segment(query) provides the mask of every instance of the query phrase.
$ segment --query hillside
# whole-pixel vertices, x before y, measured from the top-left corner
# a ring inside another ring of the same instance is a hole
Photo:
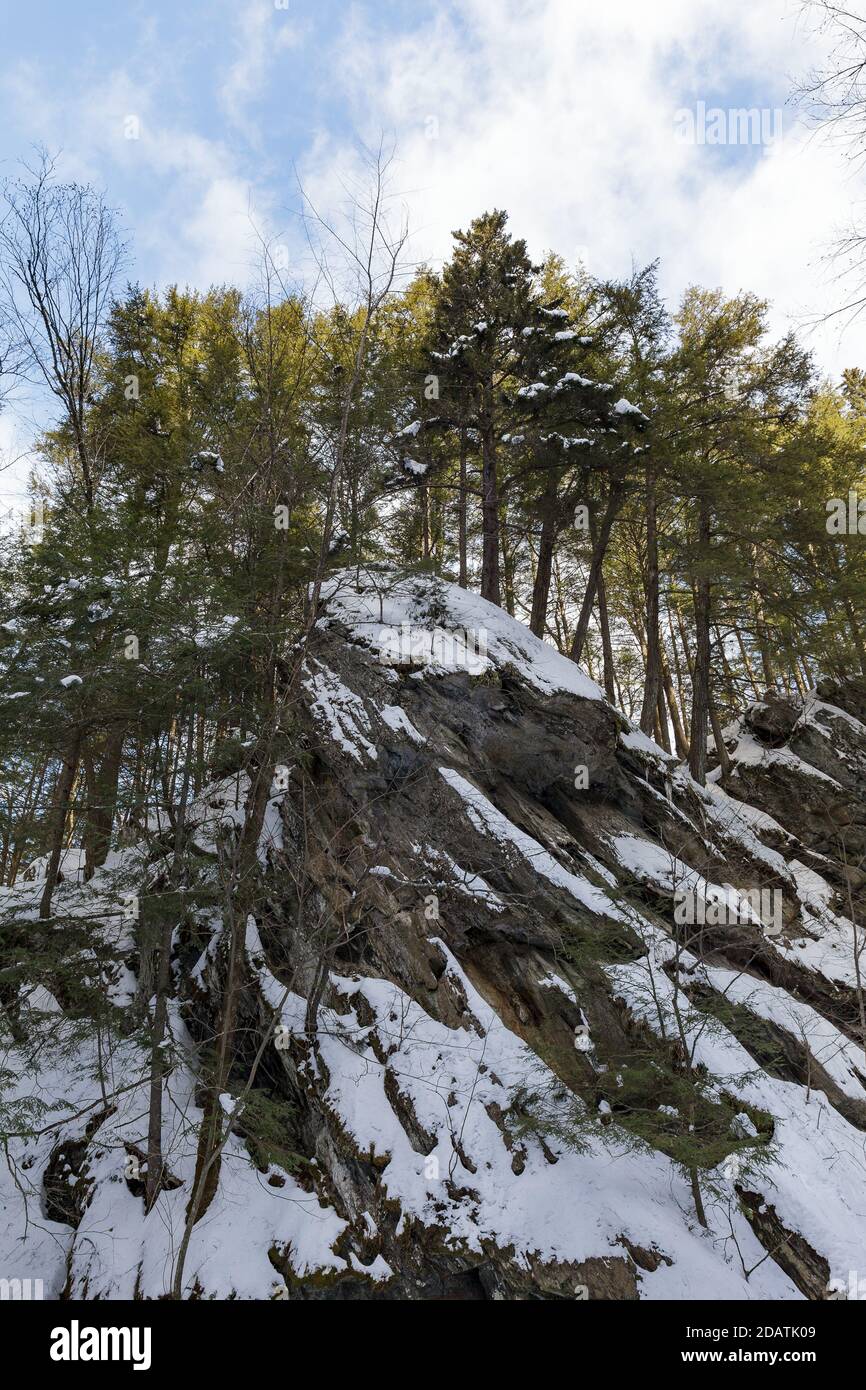
[[[1,896],[0,908],[26,932],[64,933],[62,979],[46,944],[44,972],[4,997],[1,1066],[9,1153],[0,1168],[0,1265],[19,1277],[41,1278],[52,1298],[159,1298],[170,1291],[200,1149],[200,1085],[230,972],[240,983],[236,1057],[221,1105],[226,1142],[184,1258],[183,1296],[312,1299],[820,1299],[844,1289],[862,1262],[866,1066],[860,961],[866,841],[866,683],[821,684],[802,701],[767,697],[725,730],[730,775],[712,771],[706,787],[625,720],[580,669],[480,597],[433,578],[349,570],[330,581],[303,670],[305,757],[275,778],[258,851],[266,908],[246,919],[244,959],[229,960],[231,904],[206,891],[244,815],[245,772],[224,776],[197,798],[186,829],[200,878],[176,910],[163,1131],[167,1178],[149,1214],[140,1171],[147,1126],[149,1057],[137,1030],[139,941],[130,899],[173,890],[164,828],[114,851],[88,883],[77,882],[78,850],[68,849],[50,923],[37,923],[41,866]],[[91,992],[111,1011],[112,1030],[88,1024]]]

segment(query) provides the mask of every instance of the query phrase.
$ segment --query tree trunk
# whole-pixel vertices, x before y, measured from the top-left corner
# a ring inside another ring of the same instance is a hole
[[[661,658],[659,624],[659,579],[655,479],[654,466],[648,463],[646,469],[646,523],[647,545],[646,608],[646,641],[647,647],[646,668],[643,701],[640,719],[640,728],[646,735],[651,736],[659,700],[661,685]]]
[[[167,904],[160,939],[155,1008],[151,1034],[151,1054],[146,1184],[146,1210],[150,1211],[160,1191],[163,1167],[161,1139],[162,1125],[163,1078],[165,1070],[164,1044],[167,1030],[172,935],[176,922]],[[170,894],[177,886],[181,877],[181,858],[186,810],[191,780],[195,725],[195,714],[191,709],[189,716],[185,761],[182,778],[180,801],[176,817],[173,860],[169,881]]]
[[[752,687],[755,698],[760,699],[761,692],[755,677],[749,654],[739,627],[735,625],[734,629],[744,666],[750,683]]]
[[[689,768],[692,776],[701,786],[706,781],[707,736],[710,702],[710,647],[711,585],[709,571],[711,527],[710,509],[707,499],[701,499],[699,511],[699,533],[700,569],[694,589],[695,629],[695,656],[694,660]]]
[[[535,578],[533,588],[530,630],[538,637],[544,636],[554,553],[556,540],[556,520],[555,516],[556,484],[555,475],[551,472],[542,500],[542,524]]]
[[[45,882],[39,909],[40,921],[50,917],[53,892],[57,882],[63,849],[65,830],[71,795],[79,765],[82,735],[78,727],[73,734],[61,768],[56,789],[54,819],[51,844]]]
[[[603,568],[603,565],[598,577],[598,619],[601,632],[603,659],[603,678],[606,697],[612,705],[616,702],[615,687],[615,670],[610,630],[609,617]]]
[[[674,738],[677,755],[682,760],[687,760],[689,753],[688,741],[686,737],[673,684],[670,668],[665,659],[662,664],[662,681],[674,734]]]
[[[492,388],[487,384],[484,389],[484,399],[482,421],[482,557],[481,597],[501,607],[499,560],[499,507],[496,452],[492,414]]]
[[[764,611],[762,594],[759,586],[758,565],[756,548],[752,546],[751,555],[754,590],[753,606],[756,632],[761,660],[764,683],[766,688],[771,688],[775,685],[776,674],[770,646],[768,630]]]
[[[106,739],[98,765],[94,767],[94,774],[92,778],[92,796],[88,797],[87,823],[84,836],[87,877],[104,864],[110,849],[123,747],[126,731],[121,727],[110,732]]]
[[[721,771],[721,780],[723,785],[730,775],[731,767],[730,758],[723,739],[721,722],[714,701],[710,698],[709,705],[709,713],[713,732],[713,736]]]
[[[502,540],[502,572],[504,583],[504,598],[506,611],[511,617],[515,617],[515,577],[517,558],[517,548],[519,541],[510,542],[507,512],[504,507],[500,525]]]
[[[464,589],[468,589],[467,548],[467,464],[466,431],[465,426],[461,425],[460,432],[459,486],[458,503],[458,542],[459,562],[458,585]]]
[[[624,490],[621,485],[612,484],[606,508],[599,533],[593,544],[593,551],[587,583],[580,613],[575,631],[570,655],[572,660],[579,664],[582,655],[598,585],[598,581],[614,522],[623,498]]]
[[[671,748],[664,691],[660,683],[658,687],[657,704],[655,725],[658,731],[657,741],[666,752],[671,753]]]
[[[687,746],[690,739],[690,730],[688,725],[687,706],[685,695],[685,685],[682,666],[670,607],[668,607],[668,624],[677,685],[678,703],[682,718],[683,733]],[[688,757],[688,745],[683,756]]]
[[[423,484],[420,488],[420,501],[422,517],[422,561],[429,561],[431,550],[430,513],[430,497],[429,488]]]

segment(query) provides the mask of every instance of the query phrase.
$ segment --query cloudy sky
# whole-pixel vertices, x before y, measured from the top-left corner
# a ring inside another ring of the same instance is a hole
[[[837,149],[805,128],[790,100],[793,83],[824,56],[826,40],[804,22],[799,0],[344,0],[91,0],[84,7],[63,0],[0,0],[0,170],[7,173],[39,143],[58,153],[64,175],[94,181],[106,190],[131,238],[130,277],[149,284],[249,281],[255,228],[301,255],[299,184],[324,213],[337,204],[357,171],[359,143],[396,142],[394,188],[408,208],[413,259],[439,263],[448,251],[450,231],[489,206],[504,207],[535,255],[551,248],[601,274],[627,273],[631,264],[661,257],[663,284],[671,302],[691,282],[754,290],[772,300],[777,327],[804,323],[839,303],[840,291],[824,258],[834,237],[863,197],[863,177]],[[808,337],[821,365],[832,374],[864,357],[866,324],[846,328],[836,319]],[[22,406],[0,418],[0,448],[19,448],[29,426]],[[744,107],[764,113],[745,141],[729,112]]]

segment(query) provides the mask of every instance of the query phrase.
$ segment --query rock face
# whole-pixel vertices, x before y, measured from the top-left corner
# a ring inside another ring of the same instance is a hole
[[[866,684],[822,685],[802,703],[769,696],[727,731],[731,776],[699,788],[678,763],[629,725],[577,668],[483,600],[436,580],[349,572],[332,582],[306,662],[301,720],[304,754],[274,787],[260,847],[266,907],[247,921],[237,1068],[223,1109],[239,1108],[213,1197],[191,1240],[184,1285],[188,1296],[365,1299],[825,1298],[848,1288],[866,1245],[863,1187],[866,1069],[861,961],[866,843]],[[19,1182],[3,1180],[0,1264],[72,1298],[164,1295],[195,1171],[200,1068],[217,1021],[228,965],[222,911],[185,913],[176,935],[173,1063],[164,1107],[170,1180],[149,1217],[127,1163],[142,1137],[143,1086],[119,1089],[145,1065],[132,1040],[116,1042],[110,1064],[119,1094],[102,1103],[89,1041],[40,1059],[20,1093],[44,1096],[52,1115],[90,1108],[49,1135],[12,1142]],[[243,780],[228,779],[202,796],[193,821],[203,859],[242,814]],[[116,897],[135,860],[127,849],[85,888],[65,884],[66,910],[83,916]],[[111,988],[121,1014],[133,991],[134,944],[117,916],[112,941],[121,963]],[[274,1143],[247,1142],[243,1106],[268,1103]],[[22,1243],[25,1198],[40,1227]],[[25,911],[29,883],[3,905]],[[245,1090],[255,1055],[265,1044],[252,1089]],[[32,1009],[58,1007],[45,988]]]

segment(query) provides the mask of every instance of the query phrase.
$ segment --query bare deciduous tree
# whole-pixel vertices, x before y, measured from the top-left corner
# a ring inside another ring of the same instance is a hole
[[[99,192],[86,185],[58,181],[54,162],[43,150],[34,166],[24,165],[24,176],[6,180],[2,187],[2,214],[0,218],[0,319],[24,371],[45,384],[61,404],[72,438],[86,510],[92,510],[99,479],[99,455],[89,435],[87,407],[93,388],[100,336],[112,299],[113,288],[126,250],[117,228],[115,215]]]

